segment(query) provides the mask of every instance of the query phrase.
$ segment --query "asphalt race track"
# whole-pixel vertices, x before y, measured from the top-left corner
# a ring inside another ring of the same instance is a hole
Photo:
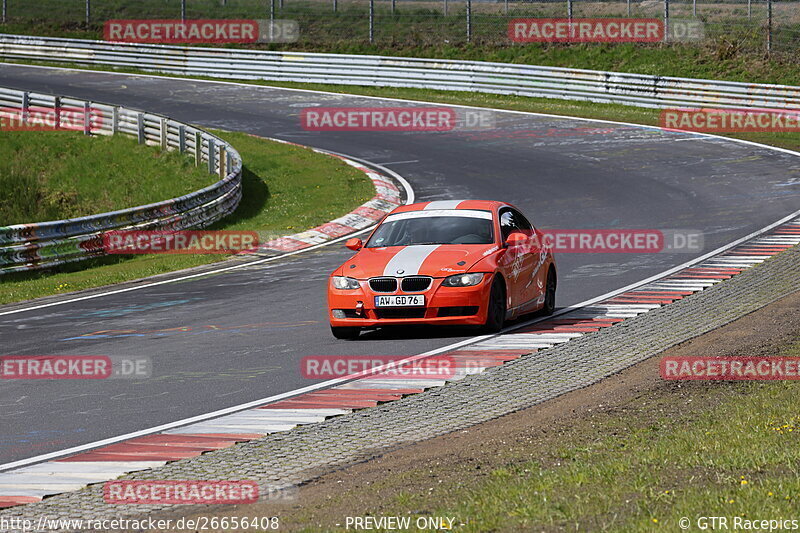
[[[563,254],[559,257],[559,306],[573,304],[651,276],[756,230],[795,210],[800,196],[800,158],[787,153],[721,139],[622,125],[502,112],[494,114],[495,129],[441,133],[309,132],[302,130],[298,116],[302,108],[314,106],[415,106],[419,104],[262,87],[0,65],[0,86],[66,95],[135,107],[204,126],[251,132],[350,155],[390,168],[409,180],[419,200],[474,198],[505,200],[516,204],[542,228],[606,228],[693,229],[705,232],[705,249],[697,253],[621,254]],[[408,355],[428,351],[472,336],[468,330],[372,332],[356,342],[337,341],[331,336],[326,319],[325,286],[328,273],[350,254],[336,244],[289,258],[219,274],[89,300],[0,316],[0,355],[73,355],[150,356],[154,363],[153,377],[145,380],[11,381],[0,382],[1,464],[135,431],[311,385],[300,374],[300,358],[309,355],[379,354]]]

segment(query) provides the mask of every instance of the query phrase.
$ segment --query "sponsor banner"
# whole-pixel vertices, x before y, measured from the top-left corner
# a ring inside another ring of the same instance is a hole
[[[104,123],[105,115],[103,111],[97,108],[89,108],[88,113],[84,108],[72,107],[63,107],[51,108],[36,106],[30,106],[26,108],[20,107],[0,107],[0,131],[47,131],[58,130],[85,131],[88,120],[89,131],[100,129]]]
[[[515,42],[637,42],[686,41],[698,41],[704,39],[705,31],[703,21],[673,19],[665,26],[663,19],[606,18],[521,18],[509,20],[508,31],[508,38]]]
[[[478,110],[456,109],[445,107],[382,107],[378,108],[366,107],[310,107],[302,110],[300,114],[301,127],[307,131],[386,131],[409,132],[441,132],[483,130],[496,128],[495,112],[489,110]]]
[[[358,377],[377,379],[435,379],[440,380],[452,378],[455,374],[457,366],[455,360],[449,356],[439,355],[408,361],[402,361],[409,356],[393,356],[364,355],[360,356],[306,356],[301,361],[301,375],[307,379],[332,379],[348,377],[353,377],[357,374],[369,373]]]
[[[147,254],[160,253],[183,254],[231,254],[253,249],[257,247],[259,242],[258,232],[252,231],[202,231],[198,230],[184,231],[170,231],[159,230],[155,231],[111,231],[103,234],[103,245],[107,254]]]
[[[665,109],[660,112],[660,126],[667,129],[717,133],[748,132],[800,132],[800,110],[741,109],[704,109]]]
[[[0,379],[17,379],[21,380],[44,379],[67,379],[71,380],[84,379],[140,379],[152,377],[152,360],[146,356],[105,356],[83,355],[31,355],[29,356],[0,356]]]
[[[177,19],[139,20],[115,20],[107,20],[104,25],[104,40],[115,42],[184,44],[193,43],[251,43],[264,42],[287,43],[296,42],[299,37],[299,23],[294,20],[275,20],[203,19],[182,21]]]
[[[235,504],[254,503],[258,501],[259,489],[257,482],[246,480],[229,481],[225,480],[114,480],[105,483],[103,493],[105,503],[112,504],[170,504],[174,505],[195,504]]]
[[[528,240],[511,246],[533,248],[541,245],[557,253],[694,253],[702,250],[704,246],[703,232],[695,230],[614,229],[540,229],[542,243],[538,243],[539,237],[534,235]]]
[[[666,380],[800,380],[800,357],[781,357],[751,356],[739,357],[735,356],[727,357],[663,357],[660,362],[661,377]]]

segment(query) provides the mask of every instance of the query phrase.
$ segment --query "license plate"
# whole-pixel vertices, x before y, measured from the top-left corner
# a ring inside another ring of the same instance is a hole
[[[375,296],[375,307],[406,307],[425,306],[425,299],[424,295],[390,295],[385,296]]]

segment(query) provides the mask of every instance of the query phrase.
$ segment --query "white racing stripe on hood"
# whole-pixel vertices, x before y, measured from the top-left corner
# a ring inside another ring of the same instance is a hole
[[[383,273],[384,276],[405,276],[418,274],[421,266],[427,257],[431,255],[440,245],[412,245],[403,249],[393,256],[386,266]],[[397,270],[402,270],[402,273],[398,273]]]

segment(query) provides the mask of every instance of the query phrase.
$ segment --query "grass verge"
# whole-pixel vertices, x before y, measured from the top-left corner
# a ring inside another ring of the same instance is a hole
[[[241,154],[245,162],[243,176],[243,200],[235,213],[209,228],[219,230],[255,230],[265,235],[290,234],[324,223],[348,212],[374,196],[373,184],[363,173],[336,159],[325,156],[304,148],[277,143],[253,137],[246,134],[209,130],[231,143]],[[164,255],[114,256],[63,266],[55,270],[8,275],[0,278],[0,304],[13,302],[122,282],[223,260],[227,256],[217,255]],[[92,143],[104,139],[89,139]]]
[[[139,146],[134,138],[123,136],[108,136],[88,137],[76,132],[0,131],[0,188],[3,192],[0,202],[0,225],[7,225],[47,221],[78,217],[151,203],[183,195],[210,185],[216,180],[202,168],[197,168],[188,157],[177,152],[161,152],[151,147]]]

